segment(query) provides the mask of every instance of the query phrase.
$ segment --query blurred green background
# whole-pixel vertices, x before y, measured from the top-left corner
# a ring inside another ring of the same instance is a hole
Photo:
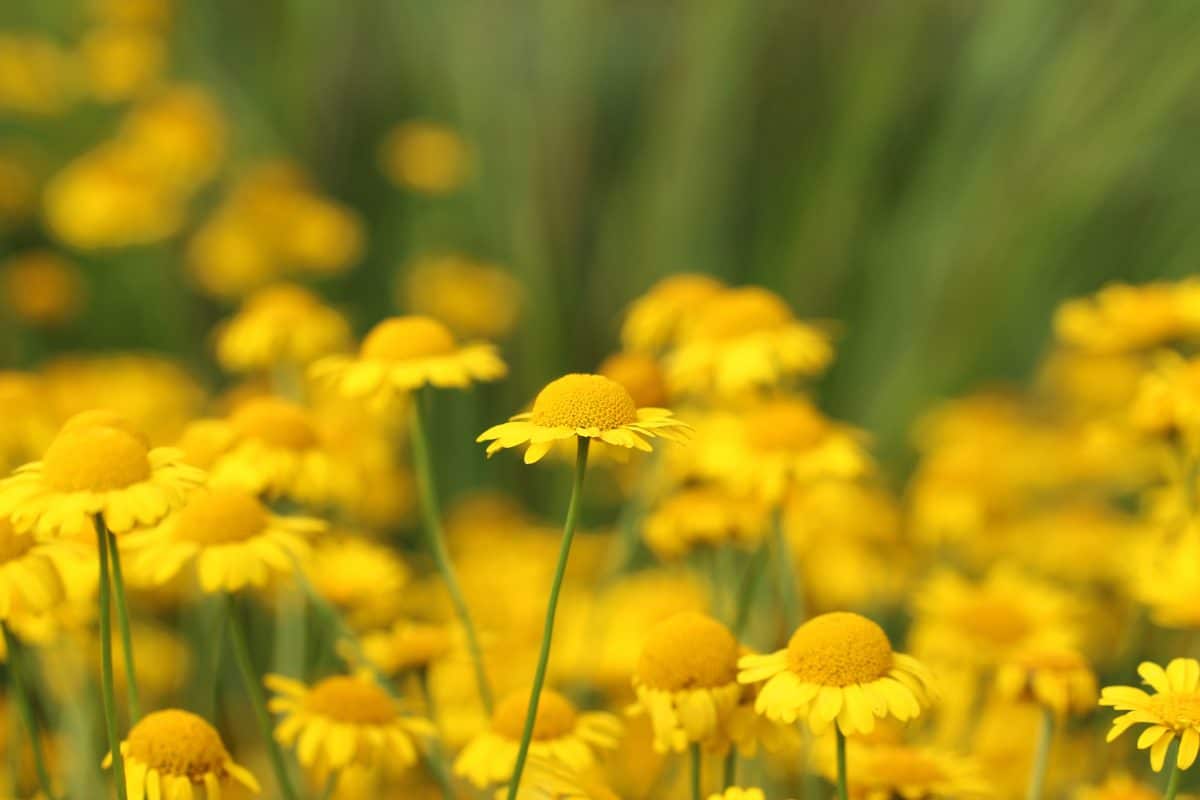
[[[1196,155],[1200,101],[1200,5],[1192,0],[816,1],[784,0],[514,0],[497,3],[457,0],[209,0],[177,4],[170,30],[170,76],[207,86],[230,117],[230,163],[287,154],[310,170],[321,190],[362,215],[366,252],[355,269],[318,285],[362,329],[394,310],[390,288],[400,265],[424,251],[454,249],[506,265],[528,290],[525,318],[504,349],[515,376],[481,416],[501,420],[547,379],[568,370],[588,370],[613,349],[622,308],[657,279],[682,270],[710,272],[732,283],[760,283],[784,293],[800,315],[839,322],[839,359],[820,387],[829,411],[871,429],[885,455],[899,453],[912,418],[932,402],[981,381],[1025,377],[1046,343],[1055,304],[1114,280],[1140,281],[1192,271],[1200,258],[1200,160]],[[136,348],[172,352],[214,377],[207,329],[230,309],[191,291],[180,264],[182,234],[152,246],[72,253],[87,271],[92,302],[77,324],[50,334],[5,329],[4,365],[29,366],[59,350]],[[437,198],[401,192],[380,173],[376,149],[389,127],[409,119],[435,120],[456,128],[476,151],[475,176],[460,192]],[[32,138],[56,162],[64,162],[110,131],[121,110],[85,104],[61,119],[0,116],[0,136]],[[0,27],[70,39],[87,23],[82,1],[14,0],[0,5]],[[0,255],[50,240],[37,222],[0,232]],[[213,188],[195,198],[196,221],[219,199]]]

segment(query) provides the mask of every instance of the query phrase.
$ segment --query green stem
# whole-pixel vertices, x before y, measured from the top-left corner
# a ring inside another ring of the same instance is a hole
[[[731,745],[730,749],[725,758],[724,767],[723,784],[723,788],[727,789],[735,785],[737,781],[738,759],[738,752],[736,747]]]
[[[702,754],[699,742],[693,742],[691,746],[691,788],[693,800],[703,800],[702,789]]]
[[[20,644],[5,624],[0,621],[0,629],[8,653],[9,671],[14,696],[22,723],[29,737],[37,777],[43,794],[48,798],[54,797],[48,772],[45,763],[44,755],[28,687],[25,682],[24,668],[27,662],[23,660],[24,654]]]
[[[427,716],[438,733],[438,737],[434,738],[430,744],[430,751],[427,757],[428,765],[440,787],[444,800],[453,800],[454,795],[452,783],[445,767],[444,756],[441,746],[441,734],[437,718],[437,711],[433,694],[429,684],[428,667],[422,667],[417,670],[417,678],[426,707]]]
[[[245,627],[239,615],[232,595],[226,595],[226,614],[234,656],[255,713],[256,720],[269,755],[281,795],[287,800],[296,800],[297,796],[288,773],[281,749],[273,734],[271,720],[267,710],[265,696],[251,658]]]
[[[1049,755],[1053,738],[1054,718],[1052,710],[1045,708],[1043,713],[1028,785],[1027,796],[1028,800],[1041,800],[1049,761]]]
[[[111,560],[112,576],[118,624],[124,656],[124,671],[126,679],[126,690],[130,720],[136,721],[141,719],[141,705],[137,677],[136,664],[130,625],[130,619],[117,538],[111,534],[108,538]]]
[[[835,725],[836,731],[836,736],[837,782],[837,795],[839,800],[848,800],[847,768],[846,761],[846,739],[840,728]]]
[[[324,787],[320,796],[322,800],[329,800],[332,798],[337,785],[338,777],[338,771],[331,771],[325,782]]]
[[[1175,800],[1179,787],[1180,780],[1182,774],[1178,767],[1177,759],[1174,754],[1171,754],[1171,770],[1164,796],[1164,800]]]
[[[755,552],[746,568],[740,587],[736,603],[733,631],[735,638],[741,640],[749,620],[749,613],[753,605],[755,597],[758,591],[769,556],[769,550],[768,546],[764,541]]]
[[[446,547],[434,481],[431,458],[420,406],[420,396],[415,395],[410,399],[412,452],[420,500],[420,505],[429,551],[446,587],[460,623],[463,627],[473,664],[477,686],[485,710],[490,716],[493,706],[493,700],[477,632]]]
[[[797,588],[797,580],[791,555],[784,530],[782,506],[777,506],[772,513],[772,527],[773,545],[777,562],[780,597],[784,615],[784,622],[789,635],[799,626],[803,617],[802,605]]]
[[[515,800],[531,741],[550,653],[557,604],[567,565],[571,545],[578,521],[589,448],[589,438],[578,437],[576,465],[573,486],[563,530],[559,555],[549,597],[539,655],[532,686],[522,736],[507,795],[507,800]]]
[[[113,665],[111,611],[111,586],[109,572],[109,541],[111,537],[101,514],[96,514],[93,519],[96,534],[99,565],[98,604],[101,650],[102,695],[108,746],[112,760],[114,779],[119,800],[128,800],[123,756],[121,752],[116,712]]]

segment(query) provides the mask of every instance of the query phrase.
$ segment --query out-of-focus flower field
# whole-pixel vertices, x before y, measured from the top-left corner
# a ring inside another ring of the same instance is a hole
[[[11,0],[0,7],[0,792],[5,800],[424,800],[1005,800],[1178,798],[1200,787],[1200,310],[1200,161],[1195,154],[1200,85],[1200,7],[1188,2],[733,2],[313,0]]]

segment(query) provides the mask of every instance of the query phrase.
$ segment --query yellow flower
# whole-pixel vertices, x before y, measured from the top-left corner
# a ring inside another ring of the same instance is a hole
[[[1044,649],[1020,651],[999,665],[996,674],[996,687],[1001,696],[1011,700],[1032,701],[1052,710],[1061,717],[1069,713],[1081,714],[1094,707],[1097,693],[1097,680],[1085,659],[1076,651],[1064,649]]]
[[[176,85],[164,89],[133,109],[125,119],[118,134],[118,140],[139,158],[159,171],[170,183],[185,189],[193,189],[210,180],[215,174],[225,154],[227,135],[225,120],[217,101],[200,86]]]
[[[471,154],[468,146],[454,130],[438,123],[415,121],[400,124],[390,130],[380,146],[380,159],[383,172],[397,185],[427,194],[444,194],[459,188],[466,180],[471,170]]]
[[[397,701],[372,680],[362,675],[328,677],[309,687],[300,682],[277,675],[269,675],[264,682],[275,694],[268,704],[272,712],[283,715],[275,730],[275,738],[285,746],[297,745],[297,756],[301,764],[322,776],[352,765],[379,768],[390,773],[400,772],[418,760],[417,738],[433,735],[433,727],[428,721],[402,714]]]
[[[275,515],[257,498],[238,490],[217,489],[196,493],[182,509],[155,528],[130,534],[121,541],[130,554],[130,570],[157,586],[168,582],[188,566],[193,566],[203,592],[235,592],[247,587],[263,588],[273,576],[289,576],[294,570],[295,560],[307,551],[307,537],[322,531],[326,524],[316,519]]]
[[[42,381],[32,374],[21,372],[0,370],[0,407],[6,410],[0,417],[0,475],[6,475],[16,467],[37,457],[53,439],[58,427],[58,422],[52,410],[47,407],[46,389]]]
[[[690,427],[674,418],[669,410],[658,408],[638,408],[627,390],[618,383],[600,375],[570,374],[553,381],[539,392],[531,412],[515,415],[509,422],[494,426],[477,437],[477,442],[489,442],[487,452],[489,456],[502,449],[528,444],[524,457],[525,464],[535,463],[545,456],[555,442],[581,437],[598,439],[606,444],[649,452],[652,448],[647,439],[658,437],[677,442],[685,441]]]
[[[412,573],[404,560],[391,548],[360,536],[336,535],[321,537],[314,547],[306,570],[318,594],[336,607],[354,628],[369,628],[392,620],[403,589],[409,582]]]
[[[643,537],[652,551],[662,560],[678,559],[697,547],[721,547],[728,544],[744,547],[751,547],[760,540],[767,527],[767,509],[758,502],[732,495],[718,486],[702,485],[683,488],[668,496],[647,517],[643,526]]]
[[[422,257],[407,267],[401,287],[400,305],[414,314],[431,317],[445,324],[458,336],[494,340],[505,337],[512,331],[519,317],[522,300],[522,286],[507,272],[498,266],[455,254]]]
[[[622,725],[614,715],[602,712],[579,712],[567,698],[555,691],[544,688],[540,696],[529,755],[546,759],[578,772],[586,771],[596,763],[596,751],[615,749],[622,731]],[[522,736],[529,696],[527,689],[510,693],[496,705],[489,728],[472,739],[455,760],[454,771],[479,789],[507,781],[512,775]]]
[[[76,93],[77,66],[68,54],[49,38],[37,35],[0,33],[0,109],[29,115],[56,115],[66,110]]]
[[[246,300],[239,312],[220,329],[217,340],[217,358],[222,367],[231,372],[246,372],[269,369],[281,365],[305,366],[319,358],[344,349],[350,340],[349,326],[340,313],[320,303],[320,299],[304,288],[291,284],[278,284],[259,290]]]
[[[738,644],[727,628],[712,618],[696,612],[683,612],[665,619],[649,631],[632,678],[638,701],[631,711],[648,714],[653,726],[655,750],[682,752],[691,743],[714,743],[722,727],[737,706],[742,690],[737,681]]]
[[[85,535],[91,529],[94,515],[102,515],[109,530],[117,535],[158,522],[185,503],[187,496],[204,480],[203,472],[181,463],[178,451],[165,448],[150,449],[143,438],[122,428],[99,424],[74,424],[69,420],[45,452],[42,460],[25,465],[0,484],[0,515],[8,515],[17,531],[33,531],[39,538],[60,535],[74,538]]]
[[[765,800],[765,794],[761,789],[755,788],[729,787],[722,792],[709,795],[708,800]]]
[[[812,325],[796,320],[784,301],[772,292],[757,286],[722,291],[689,313],[677,347],[667,357],[668,384],[674,392],[699,394],[738,395],[751,389],[777,387],[790,377],[816,375],[825,369],[834,357],[829,335]]]
[[[517,800],[620,800],[617,794],[607,785],[589,772],[581,773],[550,758],[536,756],[530,753],[517,794]],[[495,800],[506,800],[507,787],[496,790]]]
[[[681,324],[700,304],[718,294],[725,286],[719,281],[706,275],[685,273],[670,276],[661,280],[629,306],[621,331],[621,340],[624,347],[631,352],[657,353],[673,344]]]
[[[983,776],[983,771],[974,761],[951,753],[930,748],[890,744],[867,744],[854,741],[849,746],[846,760],[854,766],[848,773],[848,795],[855,800],[982,800],[996,796],[995,790]],[[836,769],[832,759],[827,759],[823,765],[827,778],[836,779]]]
[[[1165,668],[1153,662],[1142,662],[1137,669],[1144,683],[1154,690],[1153,694],[1129,686],[1108,686],[1102,690],[1099,704],[1124,713],[1115,719],[1106,739],[1110,743],[1135,724],[1149,725],[1138,738],[1138,749],[1149,749],[1152,769],[1157,772],[1162,770],[1170,743],[1179,738],[1176,766],[1183,771],[1191,767],[1200,751],[1200,662],[1187,658],[1175,658]]]
[[[80,45],[80,55],[86,68],[84,72],[91,95],[101,102],[114,103],[131,100],[151,89],[162,75],[166,62],[166,44],[162,36],[156,32],[135,26],[104,25],[87,32]]]
[[[1127,774],[1119,773],[1108,776],[1103,783],[1080,788],[1075,795],[1076,800],[1158,800],[1161,796],[1161,791],[1136,781]]]
[[[638,407],[663,407],[668,403],[669,398],[663,371],[658,361],[653,357],[639,353],[630,352],[614,354],[605,359],[598,369],[598,373],[624,386],[629,392]]]
[[[395,675],[407,670],[419,670],[428,668],[430,664],[445,657],[453,650],[455,643],[452,631],[443,625],[407,620],[399,620],[386,629],[368,633],[360,637],[360,645],[367,661],[386,674]],[[342,648],[345,652],[351,648]]]
[[[38,543],[31,534],[16,531],[6,517],[0,515],[0,621],[9,620],[13,615],[42,613],[52,609],[65,598],[65,592],[59,563],[62,553],[60,543]]]
[[[904,722],[917,717],[930,701],[932,679],[927,669],[913,657],[893,652],[886,634],[875,622],[853,613],[835,612],[813,618],[796,629],[786,649],[767,655],[750,655],[740,658],[738,680],[743,683],[767,682],[760,689],[755,710],[773,720],[785,722],[805,721],[815,733],[822,733],[834,721],[843,734],[871,733],[878,719],[893,717]]]
[[[1159,356],[1156,368],[1145,374],[1138,386],[1131,408],[1131,421],[1138,430],[1153,435],[1183,437],[1192,451],[1200,446],[1200,358],[1186,359],[1174,353],[1165,353]]]
[[[1148,349],[1180,340],[1192,340],[1200,333],[1200,281],[1190,278],[1177,283],[1160,282],[1137,286],[1114,284],[1104,287],[1093,296],[1065,302],[1056,313],[1054,323],[1057,336],[1060,341],[1094,353],[1116,353]]]
[[[365,338],[357,356],[330,356],[315,363],[309,372],[315,380],[331,382],[347,397],[364,398],[375,405],[383,405],[426,385],[447,388],[464,388],[478,381],[490,381],[501,377],[508,371],[492,345],[483,343],[458,345],[446,325],[427,317],[408,316],[387,319],[376,325]]]
[[[121,757],[125,760],[126,784],[129,800],[149,800],[203,797],[207,800],[217,800],[239,786],[255,794],[260,792],[259,784],[250,772],[233,761],[216,730],[199,716],[182,710],[168,709],[148,714],[135,725],[120,746]],[[105,759],[105,766],[110,766],[112,758],[110,753]]]
[[[210,481],[215,486],[238,488],[254,494],[265,494],[271,498],[286,497],[304,503],[320,505],[329,503],[339,495],[347,478],[347,469],[332,458],[326,446],[324,436],[307,410],[295,404],[273,397],[258,397],[245,402],[230,415],[229,424],[236,437],[235,443],[211,466]]]
[[[81,274],[76,266],[55,252],[47,250],[31,250],[13,256],[0,265],[0,298],[16,319],[36,327],[56,327],[66,324],[77,317],[84,303],[86,293]]]

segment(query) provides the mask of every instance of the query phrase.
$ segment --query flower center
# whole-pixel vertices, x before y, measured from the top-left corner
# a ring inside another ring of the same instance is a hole
[[[1200,725],[1200,693],[1195,692],[1185,693],[1170,692],[1152,695],[1149,704],[1149,712],[1161,719],[1161,724],[1176,730],[1182,730]]]
[[[382,689],[372,682],[360,678],[345,676],[334,676],[325,679],[314,685],[305,700],[305,706],[309,711],[325,716],[338,722],[365,725],[384,725],[393,721],[397,716],[392,698]]]
[[[540,698],[534,726],[533,740],[558,739],[572,732],[576,723],[576,712],[572,703],[555,690],[544,689]],[[529,690],[511,692],[496,706],[492,719],[492,729],[506,738],[519,741],[522,735],[529,697]]]
[[[147,446],[139,438],[121,429],[104,426],[76,426],[63,429],[50,445],[43,458],[44,478],[53,489],[65,492],[90,491],[103,492],[125,488],[148,479],[151,473]]]
[[[274,398],[257,398],[249,401],[236,410],[229,421],[235,431],[243,436],[260,440],[272,446],[294,450],[314,448],[318,442],[318,435],[307,413],[300,407],[288,402]]]
[[[819,442],[828,430],[828,423],[811,403],[797,400],[781,400],[768,403],[754,410],[745,420],[745,430],[748,441],[756,449],[764,451],[784,451],[797,452],[811,448]]]
[[[176,776],[186,776],[195,783],[201,783],[206,773],[224,774],[224,766],[229,756],[216,730],[199,716],[180,710],[163,710],[146,715],[130,732],[127,741],[130,756],[161,772]]]
[[[798,628],[791,638],[787,648],[791,670],[804,681],[824,686],[842,687],[853,684],[870,682],[885,676],[893,667],[893,652],[885,632],[871,620],[856,614],[847,612],[834,612],[815,617]]]
[[[1030,621],[1012,604],[999,597],[984,595],[976,598],[969,602],[958,612],[957,619],[958,623],[975,637],[1003,647],[1013,646],[1029,635],[1031,628]]]
[[[35,546],[35,542],[31,534],[16,532],[7,517],[0,517],[0,564],[13,561],[23,556]]]
[[[388,361],[396,361],[451,354],[455,349],[455,340],[449,329],[439,321],[425,316],[407,316],[390,318],[379,323],[371,330],[362,343],[361,354],[364,358]]]
[[[779,296],[768,290],[757,287],[748,287],[725,291],[706,304],[690,330],[694,338],[712,341],[723,341],[762,331],[775,329],[792,321],[793,316],[787,305]]]
[[[696,612],[683,612],[668,618],[651,629],[641,652],[637,666],[637,676],[642,683],[651,688],[669,691],[712,688],[733,683],[736,678],[738,651],[737,642],[729,630],[712,618]]]
[[[175,522],[175,534],[178,538],[206,545],[213,545],[247,540],[261,533],[267,527],[269,516],[267,509],[259,500],[247,494],[233,490],[218,489],[195,496],[179,513]]]
[[[661,407],[667,403],[667,392],[663,374],[656,360],[646,355],[627,353],[618,353],[606,359],[599,369],[600,373],[625,387],[637,407]]]
[[[620,384],[604,376],[589,374],[569,374],[554,381],[544,387],[535,400],[532,411],[532,423],[544,427],[592,428],[611,430],[636,421],[637,407],[628,390]]]

